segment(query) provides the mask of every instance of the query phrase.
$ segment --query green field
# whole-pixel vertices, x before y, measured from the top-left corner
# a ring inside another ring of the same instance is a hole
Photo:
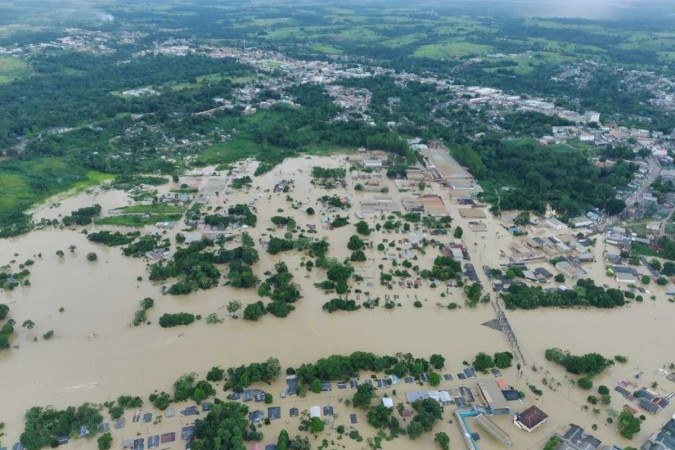
[[[0,56],[0,84],[5,84],[29,75],[30,71],[27,64],[22,60],[17,58]]]
[[[135,214],[131,215],[119,215],[100,218],[95,220],[95,223],[101,225],[114,225],[118,226],[141,227],[147,225],[152,225],[159,222],[178,221],[182,216],[182,214],[154,214],[147,216],[140,214]]]
[[[314,52],[326,54],[342,54],[343,52],[342,50],[336,47],[330,45],[324,44],[313,44],[308,46],[308,49]]]
[[[26,180],[20,176],[9,174],[2,174],[0,177],[0,191],[2,194],[0,197],[0,213],[10,209],[21,203],[28,203],[32,202],[34,198],[28,185]]]
[[[479,56],[493,51],[493,47],[486,45],[476,44],[464,41],[455,41],[446,43],[425,45],[420,47],[414,52],[413,56],[418,58],[441,59],[455,59],[473,56]]]
[[[675,63],[675,51],[673,52],[659,52],[659,56],[662,60],[666,62]]]
[[[252,157],[259,153],[260,149],[259,145],[247,139],[235,138],[224,144],[217,144],[208,149],[200,154],[198,158],[198,162],[205,165],[216,164],[222,164],[233,163],[239,160]]]
[[[5,160],[0,163],[0,193],[0,215],[6,214],[15,209],[26,209],[31,205],[44,200],[50,196],[73,188],[78,183],[92,183],[87,177],[87,172],[83,169],[58,158],[43,158],[31,160]]]
[[[235,85],[239,85],[249,83],[260,79],[255,75],[251,75],[235,77],[230,77],[219,74],[210,74],[196,77],[196,83],[185,82],[172,84],[168,85],[172,90],[177,91],[188,89],[195,89],[205,84],[213,83],[214,84],[226,80]]]
[[[147,213],[152,214],[182,214],[183,208],[176,206],[160,203],[154,203],[156,204],[138,205],[134,205],[122,208],[119,209],[123,211],[123,214],[143,214]]]
[[[382,42],[382,46],[383,45],[390,48],[402,47],[401,46],[414,44],[418,41],[427,37],[426,33],[414,33],[386,40]]]
[[[86,173],[86,179],[75,183],[71,189],[74,193],[78,193],[90,188],[101,184],[105,182],[113,180],[115,177],[115,175],[100,172],[93,170],[91,170]]]

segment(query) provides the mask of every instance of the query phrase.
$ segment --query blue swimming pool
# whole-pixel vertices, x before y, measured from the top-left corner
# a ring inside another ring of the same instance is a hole
[[[473,417],[478,416],[479,412],[475,410],[456,410],[455,415],[459,421],[458,423],[460,427],[466,443],[470,450],[479,450],[478,446],[471,436],[471,430],[466,420],[467,417]]]

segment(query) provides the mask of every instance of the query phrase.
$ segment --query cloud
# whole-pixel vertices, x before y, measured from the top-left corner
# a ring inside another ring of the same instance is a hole
[[[640,1],[636,0],[515,0],[513,3],[514,8],[517,15],[529,17],[549,17],[593,19],[597,20],[618,19],[625,16],[626,12],[639,6]]]
[[[25,0],[15,1],[14,6],[19,14],[23,13],[26,18],[42,18],[46,20],[94,22],[113,22],[116,18],[101,8],[96,6],[95,2],[90,0]]]

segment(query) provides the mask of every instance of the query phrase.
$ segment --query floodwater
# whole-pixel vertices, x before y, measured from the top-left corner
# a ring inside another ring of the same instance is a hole
[[[386,194],[396,202],[413,194],[398,192],[391,181],[382,181],[390,187],[388,194],[354,193],[343,188],[328,191],[310,185],[311,166],[345,167],[345,156],[291,159],[264,176],[254,178],[252,189],[232,192],[230,188],[220,191],[227,174],[212,175],[212,167],[180,179],[201,189],[200,200],[213,207],[253,202],[258,216],[258,227],[249,230],[262,257],[253,270],[261,278],[282,259],[295,274],[303,296],[287,319],[268,316],[257,322],[229,319],[224,306],[234,298],[245,304],[258,300],[255,289],[245,290],[223,287],[179,297],[161,295],[162,286],[147,281],[146,261],[123,256],[120,249],[91,244],[80,230],[43,230],[0,242],[0,264],[11,263],[12,270],[31,257],[31,286],[0,293],[0,302],[10,305],[10,317],[17,321],[12,350],[0,352],[0,420],[6,423],[4,445],[13,445],[22,429],[22,414],[32,406],[64,407],[89,402],[101,403],[121,395],[146,396],[155,390],[171,391],[172,382],[187,371],[204,375],[214,365],[229,367],[278,357],[283,369],[333,354],[346,354],[359,350],[383,354],[407,352],[427,358],[435,352],[444,355],[448,372],[455,374],[478,353],[511,350],[504,334],[482,325],[495,317],[490,304],[450,311],[435,304],[453,301],[463,305],[462,293],[456,288],[387,289],[379,285],[379,264],[392,267],[381,251],[367,250],[367,262],[354,264],[366,280],[352,286],[370,294],[370,298],[398,295],[399,308],[327,314],[320,307],[329,297],[313,285],[325,278],[320,268],[308,273],[300,264],[304,256],[296,251],[269,256],[258,242],[269,234],[284,235],[269,221],[273,215],[293,216],[301,229],[315,223],[318,237],[330,238],[329,255],[342,259],[350,255],[345,245],[355,231],[352,224],[336,230],[323,229],[318,197],[327,194],[349,195],[351,201],[350,220],[354,223],[360,200]],[[570,387],[561,370],[544,362],[543,350],[556,346],[578,353],[596,351],[607,356],[628,355],[628,364],[614,367],[595,382],[607,384],[642,373],[641,387],[658,381],[657,392],[670,393],[675,385],[656,373],[657,368],[675,362],[675,355],[666,343],[675,342],[672,303],[667,302],[662,288],[655,299],[613,311],[546,310],[507,312],[528,362],[520,379],[514,368],[503,371],[507,381],[527,394],[523,403],[513,406],[517,412],[535,403],[551,416],[546,426],[529,435],[513,427],[508,416],[495,419],[513,438],[517,449],[540,449],[550,434],[573,422],[590,430],[593,423],[600,427],[594,434],[606,443],[628,444],[605,421],[606,411],[597,416],[581,408],[588,393]],[[252,386],[272,392],[283,418],[264,428],[266,444],[274,442],[281,427],[296,435],[298,420],[288,418],[288,408],[333,405],[338,415],[333,424],[348,426],[350,409],[340,403],[352,395],[349,389],[299,398],[278,399],[284,384],[282,380],[272,386]],[[499,249],[507,249],[511,238],[495,219],[485,219],[487,233],[474,233],[438,185],[427,190],[441,193],[455,222],[465,229],[464,239],[475,268],[500,264]],[[59,207],[37,207],[36,217],[57,217],[80,207],[100,202],[104,211],[130,203],[121,191],[96,191],[61,200]],[[164,419],[160,425],[131,423],[129,411],[125,430],[113,431],[116,446],[123,439],[176,430],[190,421],[186,418]],[[156,322],[163,313],[184,311],[205,316],[216,312],[225,322],[208,326],[203,320],[191,326],[161,329]],[[152,325],[130,326],[134,312],[143,297],[155,298],[155,307],[148,312]],[[433,432],[413,443],[404,437],[382,444],[388,449],[433,448]],[[451,436],[452,448],[464,448],[450,408],[446,408],[444,420],[434,431],[445,431]],[[647,419],[636,442],[638,446],[675,411],[675,408]],[[295,188],[289,193],[272,193],[274,185],[280,178],[293,179]],[[405,235],[373,232],[369,238],[375,246],[384,239],[403,239]],[[426,255],[417,254],[419,268],[430,267],[437,250],[427,249]],[[396,386],[395,403],[405,402],[405,392],[424,388],[414,385]],[[375,435],[360,411],[358,429],[364,438]],[[475,387],[474,380],[443,382],[439,388]],[[346,437],[336,442],[350,449],[367,448],[366,442],[358,443]],[[484,433],[479,448],[489,450],[501,447]],[[242,162],[237,174],[252,174],[256,163]],[[545,392],[541,398],[535,398],[525,385],[534,384]],[[94,441],[69,444],[74,448],[95,448]],[[316,441],[337,439],[337,432],[330,430]],[[608,283],[601,262],[593,273]],[[37,325],[30,331],[20,325],[29,318]],[[620,410],[623,404],[614,394],[611,407]],[[86,261],[86,253],[97,252],[97,262]],[[365,217],[372,223],[383,222],[379,214]],[[318,214],[308,217],[303,210],[312,205]],[[52,329],[55,337],[45,342],[41,335]],[[294,210],[286,196],[304,204]],[[164,232],[172,239],[181,227]],[[412,307],[416,298],[425,304],[421,309]],[[63,259],[55,255],[57,249],[65,252]],[[556,391],[542,385],[543,377]],[[348,174],[348,186],[355,184]]]

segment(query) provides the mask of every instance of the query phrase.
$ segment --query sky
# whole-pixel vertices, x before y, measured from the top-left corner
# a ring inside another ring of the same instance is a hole
[[[433,4],[441,6],[468,6],[475,11],[484,6],[487,11],[509,11],[517,16],[532,17],[554,17],[608,20],[640,16],[644,17],[651,11],[665,5],[670,5],[669,11],[675,14],[675,0],[357,0],[292,0],[288,3],[323,4],[343,5],[347,4],[388,3],[395,7],[406,7],[417,4]],[[105,6],[118,0],[7,0],[23,7],[36,7],[39,13],[66,18],[85,18],[106,22],[115,19],[105,11]],[[164,0],[123,0],[131,3],[136,2],[143,3],[149,1],[156,4]],[[280,0],[252,0],[257,4],[268,2],[278,4]],[[190,0],[186,2],[199,4],[199,0]],[[220,0],[226,5],[234,0]],[[218,0],[208,0],[211,3]]]

